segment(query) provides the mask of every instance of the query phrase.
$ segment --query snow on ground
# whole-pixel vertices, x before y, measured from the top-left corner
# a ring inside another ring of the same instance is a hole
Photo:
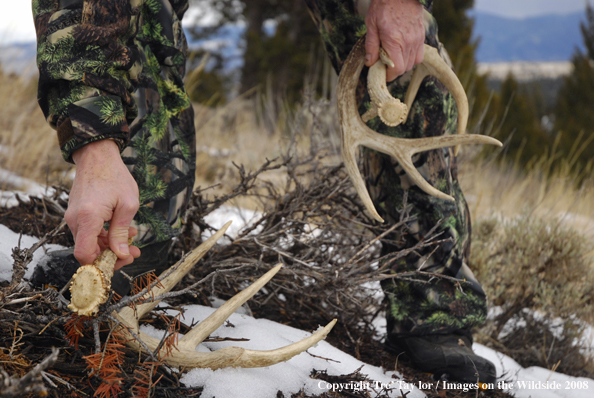
[[[392,371],[386,372],[380,368],[366,364],[322,341],[308,351],[297,356],[286,362],[263,368],[245,369],[222,369],[214,371],[207,369],[194,369],[182,376],[181,381],[187,385],[204,386],[203,397],[230,397],[255,398],[276,397],[277,391],[282,391],[286,397],[303,389],[309,394],[320,394],[329,390],[342,388],[348,390],[364,388],[380,392],[382,385],[394,388],[392,396],[400,396],[400,388],[403,392],[412,391],[407,397],[422,397],[426,396],[413,385],[402,380],[401,375]],[[250,341],[235,341],[202,343],[196,350],[209,351],[231,346],[235,346],[256,350],[270,350],[291,344],[311,335],[311,333],[264,319],[255,319],[249,316],[235,313],[229,319],[230,324],[226,323],[214,332],[212,336],[232,338],[246,338]],[[339,375],[352,373],[362,366],[361,373],[366,374],[378,383],[342,385],[332,385],[324,381],[310,379],[311,370],[326,370],[328,374]],[[184,323],[188,324],[202,320],[211,314],[216,309],[197,305],[185,306]],[[140,328],[143,332],[160,339],[164,333],[148,325]],[[176,315],[177,311],[169,310],[169,315]]]
[[[250,225],[259,219],[261,215],[261,213],[252,210],[239,208],[230,206],[222,206],[216,210],[216,211],[205,216],[203,220],[214,228],[219,229],[229,221],[233,221],[225,234],[232,238],[236,238],[241,230],[245,227]],[[205,239],[212,236],[213,232],[209,231],[204,231],[203,236]],[[254,232],[256,233],[260,228],[259,226]]]
[[[11,257],[12,249],[19,246],[19,239],[20,241],[20,249],[28,249],[40,240],[38,238],[24,235],[21,237],[12,231],[4,225],[0,225],[0,280],[6,280],[10,281],[12,277],[13,258]],[[34,253],[33,260],[26,271],[25,278],[30,278],[34,268],[34,264],[37,264],[44,254],[44,250],[58,250],[64,248],[59,245],[45,245],[44,248],[40,248]]]
[[[492,78],[499,80],[504,80],[508,74],[512,74],[516,80],[523,82],[540,79],[556,79],[567,75],[571,73],[573,69],[573,65],[570,61],[550,62],[539,62],[518,61],[514,62],[484,63],[478,63],[477,73],[481,75],[488,74]]]
[[[17,206],[18,202],[16,198],[17,193],[24,201],[28,200],[28,195],[35,196],[50,195],[54,192],[53,188],[49,188],[34,181],[26,178],[21,177],[16,174],[9,171],[0,169],[0,181],[3,186],[18,187],[18,191],[9,190],[5,191],[5,190],[0,191],[0,206],[5,207],[9,207]]]
[[[204,386],[204,397],[274,398],[279,390],[286,396],[303,389],[310,394],[318,394],[334,389],[352,390],[366,388],[373,395],[384,387],[392,388],[391,396],[398,397],[410,390],[409,398],[424,397],[417,380],[402,381],[400,374],[366,364],[324,342],[286,362],[265,368],[247,369],[223,369],[215,371],[207,369],[194,369],[183,375],[181,380],[188,386]],[[476,353],[493,361],[497,367],[498,382],[490,387],[506,389],[520,398],[591,398],[594,394],[594,380],[569,376],[537,367],[523,368],[511,358],[479,344],[474,344]],[[244,338],[248,341],[202,343],[197,349],[203,351],[219,349],[231,345],[257,350],[269,350],[290,344],[310,335],[310,331],[304,331],[263,319],[256,319],[247,315],[236,313],[229,318],[230,323],[226,323],[213,334],[219,337]],[[19,235],[0,224],[0,280],[10,280],[12,273],[12,248],[17,246],[21,238],[21,248],[29,248],[39,239],[32,237]],[[337,385],[309,378],[313,369],[320,371],[325,370],[332,375],[350,374],[362,366],[360,372],[378,383]],[[210,216],[210,222],[216,224],[233,217],[236,231],[256,214],[249,212],[240,212],[227,207]],[[184,307],[184,322],[188,324],[205,318],[215,310],[209,307],[190,305]],[[46,245],[44,249],[38,249],[26,274],[28,278],[46,249],[60,249],[59,245]],[[149,326],[143,326],[143,331],[157,338],[164,333]],[[461,390],[468,387],[461,384],[451,384],[449,388]]]
[[[4,188],[0,190],[0,207],[9,208],[18,205],[17,194],[23,202],[28,202],[30,196],[35,197],[51,196],[55,194],[55,189],[18,175],[8,170],[0,169],[0,187]],[[7,150],[5,146],[0,145],[0,153]],[[67,195],[63,192],[62,197],[67,201]],[[68,177],[72,179],[74,178],[74,174],[69,174]],[[7,190],[7,187],[12,188]]]
[[[585,378],[578,378],[555,372],[539,367],[522,368],[518,363],[511,358],[505,355],[479,344],[474,344],[473,348],[476,354],[481,356],[493,362],[497,369],[499,387],[513,394],[518,398],[591,398],[594,394],[594,380]]]

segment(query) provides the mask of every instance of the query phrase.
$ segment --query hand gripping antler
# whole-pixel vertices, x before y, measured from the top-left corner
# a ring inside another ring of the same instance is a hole
[[[454,73],[438,54],[436,49],[425,45],[425,58],[422,64],[417,66],[414,72],[405,97],[405,104],[392,97],[387,88],[385,81],[385,64],[378,62],[370,68],[368,79],[368,88],[372,102],[372,107],[363,117],[368,120],[377,115],[388,125],[395,126],[406,120],[410,108],[422,81],[428,75],[436,76],[446,86],[458,104],[458,135],[450,135],[435,137],[412,139],[405,139],[386,136],[378,133],[367,127],[359,114],[355,96],[360,74],[364,65],[365,47],[365,38],[361,38],[355,45],[342,67],[338,82],[337,97],[342,134],[342,150],[345,166],[358,194],[371,215],[378,221],[383,222],[373,204],[357,166],[356,155],[358,147],[362,145],[394,157],[405,171],[410,179],[420,188],[427,193],[438,198],[453,201],[453,197],[438,190],[429,184],[416,169],[412,162],[412,156],[419,152],[464,144],[482,144],[503,145],[497,140],[488,136],[463,134],[466,128],[468,116],[468,101],[461,84]]]
[[[196,347],[223,323],[231,314],[259,291],[281,268],[280,264],[266,273],[253,284],[233,297],[179,340],[177,346],[177,350],[172,350],[163,360],[174,367],[201,368],[210,368],[214,370],[225,367],[264,367],[285,361],[310,348],[325,338],[335,324],[337,320],[331,321],[327,326],[310,336],[296,343],[270,351],[257,351],[234,347],[228,347],[212,352],[196,352]],[[160,347],[160,340],[152,337],[140,331],[138,320],[147,314],[158,304],[160,300],[154,300],[143,304],[137,305],[135,309],[127,307],[111,315],[122,325],[120,329],[130,347],[145,351],[147,347],[152,353]],[[169,270],[164,272],[159,286],[156,286],[142,298],[148,300],[168,292],[185,276],[225,232],[232,222],[228,222],[225,226],[175,265]],[[134,335],[138,336],[143,344],[136,340]]]

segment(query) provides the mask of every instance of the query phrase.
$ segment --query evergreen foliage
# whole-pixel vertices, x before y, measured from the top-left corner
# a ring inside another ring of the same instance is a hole
[[[516,80],[510,74],[502,84],[500,94],[495,100],[496,120],[500,121],[500,126],[494,135],[506,144],[504,151],[504,157],[522,167],[526,166],[532,161],[545,155],[551,144],[550,140],[540,125],[535,105],[520,89]]]
[[[544,101],[540,92],[532,87],[521,86],[510,74],[502,84],[498,92],[492,92],[487,83],[487,76],[479,76],[477,72],[476,50],[480,44],[480,39],[476,40],[471,39],[475,21],[466,14],[474,5],[474,0],[441,0],[433,2],[433,13],[438,23],[440,40],[448,51],[456,72],[468,95],[470,106],[469,132],[493,135],[507,144],[502,156],[505,160],[513,162],[522,167],[527,166],[531,161],[544,155],[551,144],[551,140],[540,126],[540,120]],[[483,150],[489,154],[500,149],[488,147]]]
[[[589,164],[594,156],[594,24],[594,10],[589,3],[586,8],[586,22],[582,23],[581,27],[586,53],[583,53],[577,48],[572,60],[574,68],[573,72],[565,78],[557,98],[555,113],[555,129],[561,134],[560,149],[563,155],[575,160],[579,171]]]
[[[312,54],[319,55],[321,46],[318,31],[311,19],[303,1],[279,0],[258,0],[249,2],[237,0],[194,0],[194,4],[203,9],[207,8],[216,10],[219,17],[218,22],[208,28],[195,28],[190,33],[196,38],[207,37],[218,31],[225,25],[242,19],[247,23],[245,35],[246,45],[239,92],[243,93],[255,87],[266,87],[270,84],[273,94],[281,94],[291,102],[297,99],[303,88],[306,73],[312,65]],[[486,84],[486,78],[477,76],[475,54],[479,41],[472,41],[473,20],[465,13],[474,6],[474,0],[441,0],[434,2],[433,11],[439,24],[440,38],[450,53],[456,70],[469,94],[471,100],[472,112],[471,127],[478,122],[479,116],[487,105],[490,94]],[[274,20],[277,24],[274,34],[268,35],[263,28],[265,20]],[[207,98],[211,98],[215,92],[192,96],[203,101]],[[222,87],[219,83],[214,87]],[[203,85],[203,89],[209,88]]]
[[[209,71],[202,71],[198,74],[190,74],[186,79],[186,87],[190,100],[194,102],[215,106],[223,105],[226,103],[225,86],[222,76],[214,70]]]
[[[263,34],[256,35],[252,32],[248,38],[248,48],[251,44],[253,49],[251,53],[246,53],[245,64],[242,75],[240,92],[245,92],[257,86],[270,88],[275,95],[281,95],[291,103],[300,99],[306,76],[312,62],[311,54],[319,54],[325,58],[325,54],[318,51],[321,45],[318,31],[307,12],[303,1],[296,1],[295,6],[295,12],[283,18],[279,21],[274,34],[270,36]]]
[[[450,55],[454,68],[466,91],[469,99],[470,111],[469,127],[473,132],[484,133],[484,127],[479,125],[481,116],[486,108],[487,112],[485,120],[489,121],[493,119],[496,113],[495,108],[488,108],[491,94],[487,84],[486,77],[477,75],[477,62],[475,56],[480,40],[471,40],[475,21],[466,14],[474,5],[474,0],[438,0],[433,3],[433,14],[438,23],[439,31],[439,38]]]
[[[242,20],[246,23],[246,30],[244,34],[245,45],[240,82],[239,93],[245,93],[256,87],[264,87],[272,89],[272,94],[276,95],[280,94],[291,102],[297,100],[302,91],[306,72],[311,63],[311,54],[319,53],[316,49],[321,47],[318,31],[310,17],[304,1],[280,0],[258,0],[249,2],[236,0],[193,0],[199,7],[213,9],[218,13],[218,22],[207,28],[196,28],[190,31],[195,38],[207,37],[219,31],[224,25]],[[277,24],[272,35],[267,34],[263,24],[268,20]],[[214,89],[223,87],[216,81],[214,85],[203,84],[199,87],[205,89]],[[215,92],[198,95],[190,94],[197,99],[212,98]]]

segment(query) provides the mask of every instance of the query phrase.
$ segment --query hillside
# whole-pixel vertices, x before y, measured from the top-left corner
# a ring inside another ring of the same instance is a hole
[[[481,41],[476,55],[479,62],[541,61],[565,61],[569,60],[577,47],[583,47],[579,26],[581,21],[585,18],[583,11],[566,15],[551,15],[522,19],[505,18],[485,13],[473,13],[475,20],[474,37]]]
[[[550,15],[523,19],[505,18],[481,12],[474,12],[470,14],[475,18],[474,37],[481,41],[476,55],[479,63],[487,63],[520,61],[535,62],[568,61],[577,47],[583,47],[579,27],[580,21],[584,19],[584,11],[565,15]],[[242,42],[243,26],[230,26],[221,30],[220,34],[208,40],[194,41],[188,33],[190,46],[220,53],[225,60],[225,70],[229,71],[240,67],[242,63]],[[20,43],[0,45],[0,63],[6,72],[34,74],[35,42]],[[266,30],[271,33],[273,29],[272,24],[267,24]]]

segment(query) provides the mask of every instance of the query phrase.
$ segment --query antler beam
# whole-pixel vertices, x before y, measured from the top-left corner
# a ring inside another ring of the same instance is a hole
[[[327,336],[337,320],[335,319],[326,326],[309,337],[290,345],[273,350],[265,351],[250,350],[238,347],[229,347],[208,353],[196,351],[196,347],[223,323],[231,314],[252,297],[282,268],[280,264],[266,273],[253,284],[236,295],[180,339],[175,350],[170,350],[163,360],[171,366],[193,368],[210,368],[214,370],[226,367],[264,367],[285,361],[312,347]],[[111,315],[120,323],[122,333],[131,347],[145,351],[145,347],[154,352],[159,349],[160,341],[140,331],[138,321],[152,310],[160,301],[157,297],[170,291],[195,265],[225,232],[231,223],[230,221],[226,225],[175,265],[161,275],[160,284],[144,295],[139,301],[151,301],[138,305],[134,309],[127,307]],[[102,297],[106,293],[99,291],[92,294]],[[115,259],[110,262],[112,274]],[[73,297],[79,293],[71,288]],[[97,309],[91,308],[89,313],[96,313]],[[80,285],[89,288],[91,284],[87,283]],[[142,345],[134,336],[142,340]],[[87,305],[84,311],[89,311]]]
[[[373,204],[357,165],[356,156],[358,147],[362,145],[385,154],[395,157],[410,179],[420,188],[427,193],[441,199],[453,201],[453,197],[436,189],[423,178],[412,163],[412,156],[419,152],[464,144],[489,144],[501,146],[501,142],[491,137],[480,135],[462,135],[466,128],[468,117],[468,101],[461,84],[454,73],[438,54],[436,49],[425,45],[425,59],[421,65],[417,66],[406,93],[404,104],[390,95],[385,82],[385,64],[378,62],[370,68],[368,79],[368,88],[372,102],[372,108],[364,116],[366,121],[378,114],[387,125],[395,126],[406,120],[410,108],[422,81],[428,75],[433,75],[445,84],[456,100],[458,107],[458,135],[450,135],[435,137],[412,139],[405,139],[386,136],[378,133],[367,127],[359,114],[355,96],[360,74],[364,66],[365,49],[363,36],[356,44],[343,65],[339,78],[337,90],[337,98],[342,134],[342,150],[345,166],[359,196],[374,219],[383,222]]]

